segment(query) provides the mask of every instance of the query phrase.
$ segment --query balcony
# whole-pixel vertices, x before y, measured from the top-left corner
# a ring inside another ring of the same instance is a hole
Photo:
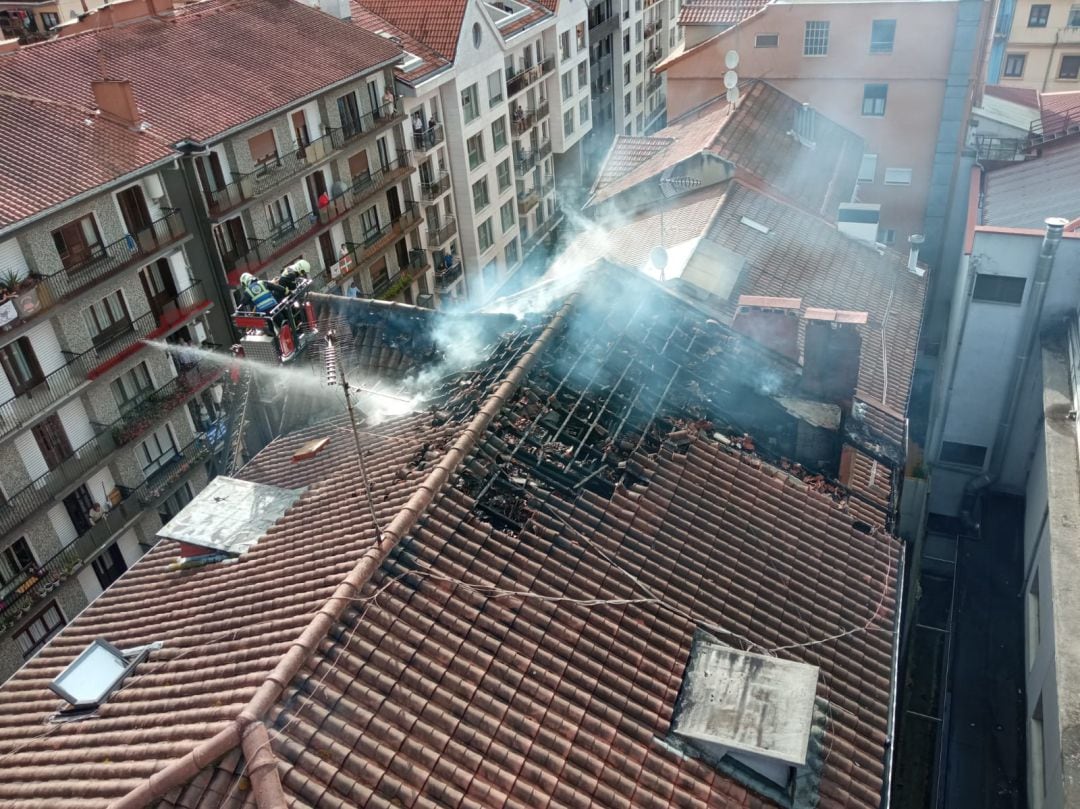
[[[547,219],[523,240],[523,255],[527,254],[537,247],[542,240],[551,232],[559,220],[560,216],[552,216]]]
[[[508,75],[506,83],[507,97],[510,98],[516,95],[555,69],[556,63],[554,56],[550,56],[541,63],[521,71],[513,75]]]
[[[463,267],[460,260],[456,260],[447,266],[444,262],[440,262],[439,267],[435,272],[435,278],[436,290],[439,292],[446,292],[460,280],[463,274]]]
[[[177,294],[161,312],[148,312],[128,322],[122,330],[110,335],[109,340],[95,346],[97,364],[87,372],[87,379],[95,379],[144,347],[147,341],[163,337],[175,330],[193,317],[208,309],[212,305],[203,292],[201,281],[196,283]]]
[[[443,126],[439,123],[418,131],[414,129],[412,133],[414,149],[419,152],[428,151],[443,143],[445,138]]]
[[[658,62],[662,57],[662,50],[650,50],[646,57],[646,65],[650,67]]]
[[[448,190],[450,186],[450,178],[448,172],[443,171],[440,175],[439,178],[432,182],[421,182],[421,195],[424,200],[431,201],[436,199]]]
[[[456,219],[452,216],[445,216],[442,221],[442,225],[435,227],[429,225],[428,234],[428,240],[431,245],[440,245],[444,243],[457,232],[456,225]]]
[[[537,120],[537,115],[536,110],[526,110],[519,106],[517,106],[512,117],[512,132],[515,137],[519,137],[529,131],[535,124]]]
[[[662,85],[662,77],[658,75],[651,75],[646,85],[646,93],[650,94],[659,89]]]
[[[147,477],[145,481],[133,494],[132,500],[137,500],[144,508],[155,508],[192,472],[196,469],[199,463],[209,457],[214,450],[214,446],[210,438],[204,434],[200,434],[190,443],[178,451],[167,461]]]
[[[519,150],[514,161],[515,171],[518,175],[524,175],[529,171],[536,166],[537,158],[537,150],[527,151]]]
[[[112,435],[118,445],[123,445],[142,437],[169,413],[213,384],[226,373],[225,363],[209,362],[197,362],[192,365],[182,369],[178,375],[161,386],[127,403],[120,417],[112,426]]]
[[[341,128],[332,130],[330,134],[335,150],[355,142],[363,136],[371,135],[383,130],[403,120],[404,116],[400,103],[396,101],[384,104],[371,112],[362,114],[358,118],[344,121]]]
[[[373,290],[370,297],[379,300],[392,300],[397,296],[429,267],[426,251],[419,249],[412,249],[409,254],[409,262],[404,266],[399,268],[397,273],[393,276],[389,276],[373,284]]]
[[[126,269],[148,263],[154,255],[176,243],[187,235],[179,209],[169,209],[166,214],[143,229],[108,245],[90,248],[92,255],[85,260],[47,276],[30,276],[20,282],[16,288],[8,291],[8,299],[0,302],[0,322],[10,326],[19,322],[27,322],[60,303],[73,299],[88,289]]]
[[[549,139],[541,143],[538,150],[538,159],[541,160],[551,154],[552,148],[551,140]]]
[[[537,189],[531,189],[526,192],[518,192],[516,196],[517,200],[517,207],[519,215],[524,216],[528,214],[533,208],[535,208],[541,197]]]
[[[248,239],[241,249],[221,257],[231,284],[236,285],[242,272],[257,272],[271,262],[305,241],[316,236],[377,193],[402,177],[414,171],[407,152],[401,152],[397,158],[382,168],[353,179],[352,184],[338,195],[331,197],[327,206],[314,213],[303,216],[298,220],[283,224],[266,237]]]
[[[365,233],[361,242],[347,242],[348,253],[329,268],[330,278],[336,281],[350,276],[356,269],[366,266],[396,239],[406,233],[422,220],[418,204],[410,200],[405,200],[403,210],[385,225]]]
[[[255,171],[238,175],[233,182],[217,190],[205,194],[210,215],[216,219],[244,203],[262,195],[320,162],[336,150],[331,131],[321,137],[282,156],[277,155],[261,164]]]

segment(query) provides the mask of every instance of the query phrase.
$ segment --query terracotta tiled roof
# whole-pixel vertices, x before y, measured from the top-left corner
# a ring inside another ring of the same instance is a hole
[[[331,84],[368,71],[397,57],[401,49],[386,39],[291,0],[208,0],[180,8],[173,17],[156,17],[43,42],[0,57],[0,77],[7,88],[31,88],[34,95],[81,112],[95,109],[91,80],[101,75],[100,58],[105,57],[110,78],[132,81],[134,95],[148,128],[135,138],[119,136],[108,126],[95,122],[83,138],[72,133],[71,117],[45,116],[40,108],[27,117],[5,118],[0,169],[7,187],[0,201],[0,223],[12,223],[145,164],[144,158],[162,154],[162,146],[188,139],[207,140],[245,122],[288,105]],[[15,145],[37,141],[72,142],[74,152],[49,147],[19,161]],[[147,65],[168,66],[149,71]],[[133,140],[153,142],[137,146]],[[62,189],[56,178],[67,181]]]
[[[1039,94],[1038,101],[1044,133],[1051,133],[1064,130],[1069,126],[1080,126],[1080,90],[1070,92],[1044,93]]]
[[[883,533],[859,531],[845,503],[772,466],[717,419],[745,404],[752,420],[771,407],[750,378],[762,359],[747,344],[641,278],[596,273],[552,318],[516,328],[478,369],[452,378],[436,399],[437,412],[404,417],[363,433],[374,511],[385,541],[375,554],[376,527],[357,477],[351,438],[338,421],[276,441],[243,471],[246,479],[308,490],[271,531],[235,563],[177,571],[175,544],[162,541],[0,690],[0,803],[13,809],[93,809],[136,789],[140,801],[178,807],[262,806],[280,788],[278,805],[322,807],[443,805],[531,807],[535,805],[768,807],[772,805],[737,779],[670,745],[671,719],[694,633],[704,629],[722,642],[820,666],[817,696],[828,707],[823,754],[809,761],[821,774],[816,804],[824,809],[868,809],[879,805],[887,745],[899,542]],[[63,725],[44,723],[58,703],[45,686],[89,641],[102,635],[122,647],[164,641],[93,716]],[[291,462],[297,448],[321,436],[331,440],[311,461]]]
[[[760,0],[694,0],[683,5],[681,9],[678,21],[679,25],[732,25],[740,22],[765,7],[767,3]]]
[[[798,112],[804,105],[765,82],[756,80],[742,85],[742,98],[734,111],[726,100],[717,100],[683,116],[650,138],[617,138],[606,161],[613,167],[604,171],[589,204],[595,206],[655,177],[693,156],[705,152],[715,154],[811,212],[834,220],[840,203],[848,201],[854,188],[863,150],[862,139],[819,113],[813,114],[814,144],[810,149],[792,135]]]
[[[996,85],[986,85],[983,89],[984,94],[1019,105],[1039,109],[1039,93],[1036,89]]]
[[[404,50],[421,59],[422,63],[405,71],[399,68],[396,72],[399,78],[408,83],[422,79],[450,65],[450,61],[408,33],[370,11],[358,0],[351,0],[350,5],[353,23],[365,30],[380,34],[385,33],[398,38]]]
[[[401,2],[397,0],[362,0],[362,4],[368,11],[404,32],[449,61],[454,61],[468,0],[435,0],[431,2]]]
[[[986,172],[984,179],[984,199],[981,224],[992,226],[1043,229],[1046,217],[1063,217],[1070,220],[1080,217],[1080,188],[1076,181],[1080,167],[1080,140],[1074,137],[1044,148],[1040,156]]]

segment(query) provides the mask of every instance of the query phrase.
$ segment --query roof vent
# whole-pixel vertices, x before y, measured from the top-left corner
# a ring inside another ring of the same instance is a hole
[[[813,731],[818,722],[816,692],[819,668],[807,664],[751,653],[721,645],[699,632],[695,637],[673,716],[672,731],[677,739],[687,744],[711,761],[735,771],[764,794],[790,795],[796,791],[796,780],[817,766]]]
[[[793,135],[804,147],[814,148],[816,144],[816,113],[813,107],[808,103],[804,103],[795,110]]]
[[[72,705],[70,711],[89,711],[104,703],[110,695],[148,654],[152,649],[160,648],[161,644],[156,644],[126,651],[121,651],[104,640],[99,639],[94,641],[50,683],[48,687]]]

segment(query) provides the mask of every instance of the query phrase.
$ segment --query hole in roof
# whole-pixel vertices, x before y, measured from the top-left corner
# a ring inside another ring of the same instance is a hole
[[[482,40],[482,30],[479,23],[474,23],[472,30],[472,34],[474,47],[479,48]]]

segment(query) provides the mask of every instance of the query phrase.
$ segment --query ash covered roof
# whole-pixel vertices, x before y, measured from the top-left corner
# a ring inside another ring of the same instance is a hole
[[[12,807],[184,806],[534,806],[541,803],[602,806],[772,806],[740,777],[670,743],[672,714],[696,632],[727,646],[818,666],[817,699],[827,706],[823,745],[812,758],[817,807],[878,807],[885,769],[900,543],[858,518],[871,505],[836,482],[841,444],[863,454],[873,450],[843,428],[819,460],[796,463],[807,427],[776,400],[799,389],[799,369],[640,276],[605,268],[585,276],[577,290],[506,328],[483,326],[472,360],[441,379],[424,410],[361,429],[370,489],[358,479],[352,437],[341,418],[276,440],[240,472],[241,479],[306,491],[262,539],[232,564],[176,570],[177,544],[162,541],[0,689],[0,804]],[[47,688],[49,680],[97,636],[123,647],[162,642],[93,716],[77,722],[48,724],[59,703]],[[312,459],[294,463],[296,450],[320,437],[330,440]]]

